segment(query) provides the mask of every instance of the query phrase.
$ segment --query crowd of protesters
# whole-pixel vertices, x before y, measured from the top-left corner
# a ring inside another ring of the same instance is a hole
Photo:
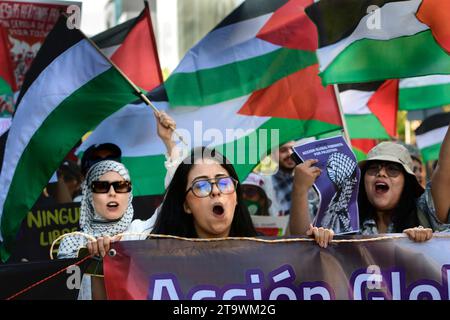
[[[81,166],[70,160],[63,161],[51,194],[55,201],[81,201],[80,229],[97,240],[91,241],[74,236],[65,238],[59,248],[58,258],[76,257],[81,246],[87,247],[90,254],[103,257],[108,251],[112,241],[144,239],[151,233],[171,235],[192,238],[222,238],[239,236],[252,237],[259,236],[252,223],[251,215],[274,216],[289,215],[289,235],[312,236],[321,247],[327,247],[331,242],[337,230],[311,225],[316,213],[319,197],[312,187],[315,181],[323,172],[315,165],[317,160],[309,160],[298,165],[291,157],[292,149],[296,142],[290,141],[282,145],[272,155],[278,162],[278,171],[270,175],[253,172],[241,182],[232,164],[216,150],[203,147],[194,149],[186,155],[173,143],[172,136],[176,124],[165,112],[155,113],[158,135],[167,148],[166,161],[165,194],[162,202],[148,220],[133,219],[132,193],[133,187],[127,168],[121,163],[121,149],[110,143],[92,146],[86,150],[81,160]],[[361,173],[358,202],[360,218],[360,234],[367,235],[404,232],[412,241],[421,242],[431,239],[434,232],[449,232],[450,197],[448,197],[450,185],[450,132],[446,133],[439,159],[433,173],[426,179],[420,156],[415,149],[396,142],[381,142],[368,153],[366,160],[358,162]],[[92,297],[89,283],[80,293],[81,298],[105,298],[103,287]]]

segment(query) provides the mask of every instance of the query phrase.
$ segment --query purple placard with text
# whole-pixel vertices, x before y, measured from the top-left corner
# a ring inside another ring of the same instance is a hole
[[[332,229],[337,234],[354,233],[359,231],[359,215],[357,202],[360,177],[360,172],[356,158],[352,151],[342,136],[338,136],[314,141],[293,147],[296,156],[302,161],[310,159],[317,159],[320,161],[314,165],[318,167],[323,171],[315,181],[314,186],[320,197],[320,201],[318,210],[314,220],[314,226]]]

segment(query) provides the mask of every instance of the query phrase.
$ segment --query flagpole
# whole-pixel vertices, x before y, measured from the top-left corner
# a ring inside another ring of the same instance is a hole
[[[348,129],[345,118],[342,106],[340,99],[339,90],[337,85],[335,84],[333,84],[334,91],[336,100],[338,105],[339,111],[339,112],[343,126],[344,136],[350,148],[352,148],[352,146],[349,134]]]
[[[93,41],[88,37],[87,37],[81,29],[78,29],[84,37],[97,51],[97,52],[107,60],[121,75],[130,85],[142,100],[149,106],[158,114],[161,112],[134,83],[129,78],[111,59],[107,57]],[[188,144],[184,141],[184,140],[181,135],[178,134],[178,133],[173,126],[169,126],[170,129],[172,129],[174,133],[180,141],[186,145]],[[67,19],[67,14],[63,12],[63,14]]]

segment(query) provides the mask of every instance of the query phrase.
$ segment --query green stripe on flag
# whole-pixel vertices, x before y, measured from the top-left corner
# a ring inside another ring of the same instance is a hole
[[[414,110],[432,108],[439,107],[445,105],[450,104],[450,83],[446,84],[438,84],[426,86],[413,87],[401,88],[399,91],[399,110]]]
[[[367,154],[365,153],[361,150],[355,147],[352,147],[353,153],[355,154],[357,161],[357,162],[362,161],[366,159],[367,159]]]
[[[122,157],[122,162],[128,169],[130,173],[133,186],[133,196],[156,195],[163,194],[165,190],[164,185],[164,179],[167,171],[163,163],[166,161],[165,156],[160,154],[160,155],[136,157]],[[149,171],[151,171],[152,175],[149,175]]]
[[[257,137],[260,137],[260,130],[267,130],[267,135],[266,144],[262,143],[258,139],[258,143],[251,143],[252,141],[248,135],[239,139],[218,147],[218,150],[226,156],[232,162],[241,181],[245,179],[250,172],[257,164],[251,156],[257,155],[257,162],[275,147],[288,141],[292,140],[296,140],[307,137],[315,136],[321,133],[341,129],[341,127],[336,125],[323,122],[316,120],[302,120],[278,118],[271,118],[256,130]],[[279,136],[277,140],[272,142],[277,144],[272,147],[271,132],[273,129],[278,131]],[[245,154],[244,163],[235,163],[240,159],[242,152]],[[239,145],[245,146],[245,150],[239,151]],[[233,150],[231,156],[226,150]]]
[[[251,93],[257,90],[265,88],[284,77],[304,68],[317,63],[316,54],[312,52],[282,48],[275,51],[253,58],[228,64],[215,68],[205,69],[190,73],[174,73],[165,83],[165,85],[171,106],[204,106],[211,105],[246,95]]]
[[[381,124],[379,120],[372,114],[368,114],[366,115],[345,115],[345,119],[348,127],[349,135],[352,139],[363,139],[367,138],[378,139],[388,139],[390,138],[385,129]]]
[[[12,93],[12,90],[10,86],[4,79],[0,77],[0,95],[8,94]]]
[[[424,148],[420,150],[421,153],[425,163],[432,160],[438,160],[439,158],[439,154],[441,147],[441,145],[443,144],[439,143]]]
[[[5,201],[1,225],[2,234],[5,240],[1,250],[2,259],[8,257],[18,229],[23,217],[16,213],[26,213],[33,206],[42,190],[42,181],[46,181],[58,167],[60,162],[85,132],[89,131],[102,120],[136,98],[129,84],[115,69],[110,68],[78,89],[57,106],[55,110],[48,116],[33,136],[24,151],[18,163]],[[32,172],[32,179],[29,172],[34,167],[34,163],[45,163],[46,165]],[[16,197],[21,197],[19,202]]]
[[[450,74],[450,57],[436,42],[433,37],[432,33],[428,30],[412,36],[401,37],[389,40],[379,40],[363,39],[356,42],[348,47],[320,74],[324,84],[339,83],[368,82],[385,79],[403,78],[436,74]]]

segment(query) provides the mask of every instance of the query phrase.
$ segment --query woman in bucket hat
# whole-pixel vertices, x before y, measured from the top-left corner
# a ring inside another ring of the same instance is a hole
[[[412,170],[412,160],[407,149],[402,145],[392,142],[382,142],[370,150],[367,159],[358,163],[361,170],[361,177],[358,201],[362,234],[371,234],[401,232],[405,232],[411,240],[419,242],[429,240],[432,236],[433,231],[430,227],[429,218],[417,206],[417,201],[424,191],[423,187],[419,184]],[[312,228],[306,204],[304,191],[311,187],[317,177],[321,174],[321,170],[313,165],[318,161],[308,160],[296,167],[294,177],[293,199],[294,199],[291,216],[290,227],[291,234],[302,234],[319,233],[323,235],[315,237],[320,240],[319,245],[324,246],[332,240],[334,232],[328,229],[320,228]]]
[[[362,177],[358,201],[362,234],[371,234],[399,232],[406,232],[411,239],[420,242],[432,238],[432,231],[430,221],[417,206],[417,200],[425,191],[418,181],[412,169],[413,161],[407,149],[398,143],[390,142],[382,142],[373,148],[368,154],[367,159],[359,163]]]

